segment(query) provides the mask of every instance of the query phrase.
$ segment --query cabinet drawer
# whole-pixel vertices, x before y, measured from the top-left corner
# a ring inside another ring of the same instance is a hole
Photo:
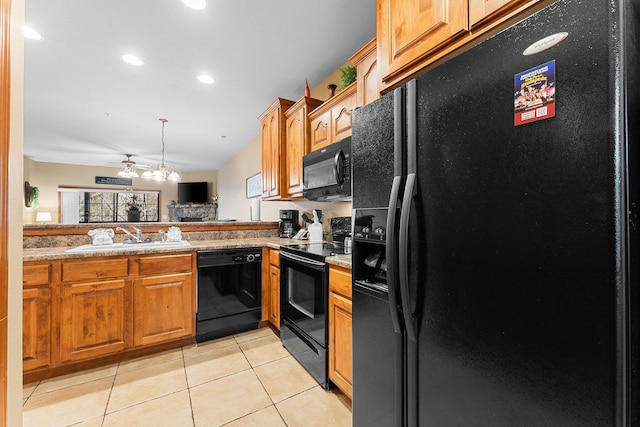
[[[181,254],[157,256],[142,257],[138,259],[139,274],[143,275],[171,273],[188,272],[192,272],[192,264],[193,254],[189,253],[185,254]]]
[[[90,261],[86,259],[70,262],[64,262],[62,265],[62,282],[87,281],[118,278],[129,276],[129,260],[126,258],[120,258],[116,259],[110,258],[104,259],[95,259]]]
[[[49,284],[51,280],[51,264],[40,264],[36,265],[23,265],[23,286],[27,286],[44,285]]]
[[[329,286],[330,290],[350,299],[352,298],[352,278],[351,271],[349,270],[334,266],[331,265],[329,275]]]
[[[280,266],[279,254],[279,250],[273,250],[273,249],[268,252],[270,252],[269,259],[270,264],[275,266],[278,267]]]

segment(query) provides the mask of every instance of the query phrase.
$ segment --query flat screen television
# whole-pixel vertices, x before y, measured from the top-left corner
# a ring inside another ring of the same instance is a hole
[[[178,203],[208,203],[208,182],[179,182],[178,185]]]

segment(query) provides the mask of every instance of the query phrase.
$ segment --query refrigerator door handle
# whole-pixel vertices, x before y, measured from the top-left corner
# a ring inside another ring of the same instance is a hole
[[[399,310],[399,304],[396,297],[397,295],[396,282],[398,263],[398,258],[395,250],[396,232],[397,206],[398,197],[401,183],[401,177],[396,175],[393,179],[389,204],[387,219],[387,242],[385,251],[385,255],[387,262],[387,280],[391,318],[394,331],[398,334],[402,332],[402,328]]]
[[[399,260],[398,256],[397,237],[398,204],[400,195],[400,190],[403,180],[403,156],[404,134],[403,119],[404,115],[403,106],[404,97],[402,88],[398,88],[393,91],[394,127],[393,139],[394,149],[394,176],[389,201],[387,219],[387,230],[385,256],[387,263],[387,280],[390,310],[393,329],[396,334],[403,334],[403,328],[398,299],[398,266]]]
[[[407,177],[401,211],[399,235],[399,258],[402,262],[399,262],[399,284],[402,310],[408,339],[417,342],[418,336],[416,321],[412,311],[409,288],[409,267],[408,263],[409,253],[409,219],[415,193],[416,173],[410,173]]]

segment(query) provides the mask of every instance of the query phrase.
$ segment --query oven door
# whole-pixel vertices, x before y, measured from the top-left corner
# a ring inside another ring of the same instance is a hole
[[[280,254],[281,286],[281,318],[294,325],[297,329],[310,337],[322,346],[326,348],[327,338],[327,325],[328,271],[326,263],[317,261],[281,250]]]

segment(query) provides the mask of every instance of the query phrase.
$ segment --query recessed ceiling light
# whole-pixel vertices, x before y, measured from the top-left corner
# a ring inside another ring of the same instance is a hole
[[[183,3],[187,6],[193,9],[197,10],[201,10],[205,8],[206,6],[206,1],[204,0],[182,0]]]
[[[24,28],[23,26],[23,33],[26,38],[34,40],[41,40],[43,39],[42,35],[33,29],[29,27],[25,26]]]
[[[134,55],[128,54],[122,56],[122,59],[129,64],[135,66],[141,66],[145,64],[141,59]]]
[[[215,81],[211,76],[207,75],[201,75],[196,78],[199,80],[199,81],[205,84],[213,84]]]

